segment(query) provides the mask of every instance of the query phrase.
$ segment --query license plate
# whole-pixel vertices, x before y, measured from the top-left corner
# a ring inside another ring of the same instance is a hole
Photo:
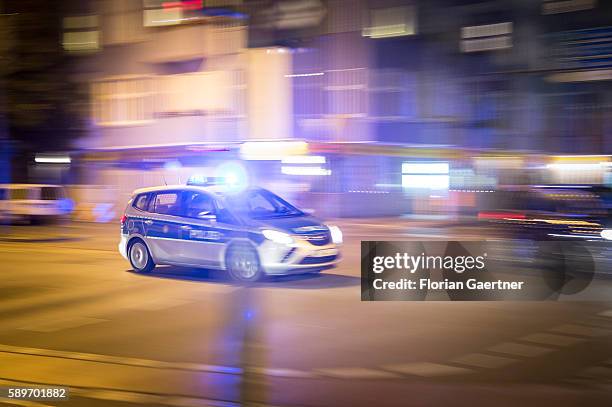
[[[315,257],[323,257],[327,256],[336,255],[337,253],[337,249],[322,249],[324,250],[319,250],[312,253],[310,256]]]

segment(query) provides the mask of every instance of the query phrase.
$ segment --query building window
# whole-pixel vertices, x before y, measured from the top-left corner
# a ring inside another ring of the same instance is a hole
[[[461,38],[460,47],[462,52],[468,53],[473,52],[489,51],[512,48],[513,22],[503,22],[501,23],[473,26],[461,27]]]
[[[409,116],[414,114],[414,107],[412,107],[410,98],[411,94],[410,90],[406,85],[409,81],[407,74],[403,71],[390,69],[370,70],[369,86],[368,87],[370,100],[369,113],[370,119],[394,121],[395,120],[404,120]]]
[[[414,6],[401,6],[395,7],[374,9],[370,11],[370,17],[371,27],[365,27],[362,31],[362,36],[373,38],[385,38],[412,35],[416,34],[416,11]]]
[[[66,52],[86,52],[97,51],[100,47],[99,38],[98,15],[83,15],[81,16],[72,16],[63,18],[63,38],[62,43],[63,47]]]
[[[450,182],[449,171],[449,162],[404,162],[402,165],[402,187],[405,189],[428,190],[448,190]]]
[[[102,22],[102,41],[104,45],[132,43],[144,40],[146,37],[143,25],[143,15],[142,2],[139,0],[106,0],[100,3],[100,7]]]
[[[368,71],[364,68],[354,68],[350,69],[326,70],[327,84],[324,89],[326,94],[327,110],[327,114],[332,117],[336,117],[341,116],[347,118],[365,117],[368,111],[367,104],[367,79]]]
[[[210,71],[171,75],[123,77],[101,79],[92,84],[93,117],[98,126],[117,126],[146,124],[157,118],[184,116],[197,116],[210,115],[219,118],[245,118],[245,98],[244,71]]]
[[[183,8],[178,6],[168,7],[164,7],[164,1],[160,0],[143,0],[143,25],[146,27],[152,27],[172,25],[177,25],[184,22],[184,18]],[[181,2],[171,2],[178,4]],[[170,2],[166,2],[167,4],[171,4]]]
[[[124,78],[106,79],[95,82],[92,86],[93,116],[96,123],[101,126],[144,124],[152,120],[154,108],[153,78],[149,77],[128,77]]]
[[[546,15],[551,14],[565,13],[572,12],[580,11],[592,9],[597,5],[596,0],[542,0],[542,14]]]
[[[160,95],[156,113],[164,115],[202,115],[206,112],[217,114],[235,114],[239,109],[232,95],[233,83],[237,78],[232,72],[211,71],[202,72],[160,76],[158,80]]]

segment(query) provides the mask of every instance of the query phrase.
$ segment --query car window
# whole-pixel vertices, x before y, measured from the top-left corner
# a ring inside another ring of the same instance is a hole
[[[7,190],[5,189],[0,189],[0,200],[6,200],[7,198]]]
[[[216,211],[217,221],[222,223],[233,224],[240,224],[237,220],[225,206],[221,201],[217,201],[217,206]]]
[[[248,206],[249,211],[253,213],[260,213],[273,212],[275,211],[275,207],[272,202],[266,199],[261,193],[257,192],[250,195],[248,200],[246,202]]]
[[[297,216],[301,216],[305,214],[276,195],[266,190],[260,189],[255,190],[250,190],[239,194],[233,195],[227,197],[228,202],[232,208],[236,211],[254,219],[260,219],[276,217]]]
[[[199,192],[189,191],[185,193],[184,208],[184,216],[192,218],[202,218],[206,216],[215,214],[215,204],[213,199],[210,195]]]
[[[22,200],[31,199],[29,196],[29,190],[27,189],[12,189],[11,192],[11,199],[14,200]]]
[[[161,192],[156,194],[153,199],[149,205],[149,210],[154,213],[179,216],[180,212],[179,192],[172,191],[174,192]]]
[[[46,200],[57,200],[62,198],[62,193],[61,188],[55,187],[45,187],[41,188],[41,198],[39,199]]]
[[[147,210],[147,206],[149,195],[150,194],[139,194],[134,200],[133,207],[134,207],[140,210],[145,211]]]

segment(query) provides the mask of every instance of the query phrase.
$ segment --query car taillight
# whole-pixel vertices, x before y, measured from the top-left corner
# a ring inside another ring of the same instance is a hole
[[[127,219],[127,216],[125,214],[121,217],[120,222],[120,223],[122,227],[125,223]]]

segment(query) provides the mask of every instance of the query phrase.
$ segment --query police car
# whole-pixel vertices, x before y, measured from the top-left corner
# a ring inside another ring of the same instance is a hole
[[[266,275],[281,275],[297,273],[317,272],[334,267],[340,260],[339,247],[342,243],[342,233],[338,227],[325,224],[295,207],[273,193],[263,188],[249,187],[238,190],[209,179],[205,181],[191,181],[184,185],[154,187],[135,190],[121,219],[121,237],[118,252],[131,263],[135,271],[144,273],[149,272],[157,265],[162,264],[227,270],[233,279],[248,282],[255,281]]]

